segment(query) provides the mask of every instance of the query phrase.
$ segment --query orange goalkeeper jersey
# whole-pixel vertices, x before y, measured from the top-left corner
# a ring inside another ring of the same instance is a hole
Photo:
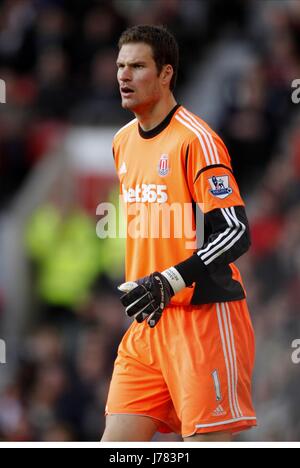
[[[244,204],[232,171],[230,156],[220,137],[202,120],[178,104],[161,124],[151,131],[144,132],[135,118],[114,136],[113,149],[116,167],[120,182],[120,191],[124,202],[127,224],[126,263],[126,281],[133,281],[148,275],[155,271],[162,271],[185,260],[204,245],[201,255],[204,264],[210,267],[216,257],[229,250],[239,234],[230,234],[230,224],[234,228],[238,221],[234,207],[244,208]],[[240,274],[234,263],[218,266],[213,272],[208,270],[202,284],[195,284],[184,289],[173,297],[172,304],[183,305],[242,299],[245,295]],[[221,212],[228,224],[228,228],[216,238],[207,239],[210,229],[207,214]],[[208,290],[201,295],[197,294],[196,287]],[[196,212],[200,213],[199,223],[196,216]]]

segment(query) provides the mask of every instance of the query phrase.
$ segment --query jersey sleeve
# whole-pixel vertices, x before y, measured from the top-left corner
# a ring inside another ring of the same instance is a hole
[[[215,209],[224,208],[228,208],[234,206],[244,206],[244,202],[241,196],[238,185],[234,176],[231,164],[231,160],[225,145],[220,138],[213,138],[210,134],[209,145],[198,139],[194,139],[189,145],[187,151],[186,162],[187,178],[190,192],[195,203],[201,204],[201,209],[205,214]]]
[[[197,281],[201,283],[202,275],[213,274],[236,260],[248,250],[251,243],[249,226],[245,209],[245,205],[240,193],[239,188],[234,176],[228,151],[220,138],[211,138],[210,154],[207,149],[205,154],[203,145],[199,139],[193,140],[188,148],[186,165],[189,188],[194,202],[198,204],[204,215],[204,243],[202,247],[186,260],[175,266],[188,286]],[[208,158],[209,153],[212,158]]]

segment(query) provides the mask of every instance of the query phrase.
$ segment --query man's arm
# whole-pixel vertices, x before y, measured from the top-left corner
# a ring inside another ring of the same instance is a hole
[[[134,317],[139,323],[147,319],[149,326],[154,327],[160,319],[164,308],[168,305],[173,295],[195,282],[201,282],[204,275],[208,275],[213,272],[221,265],[228,265],[237,259],[247,251],[250,246],[250,239],[249,226],[244,206],[238,206],[213,210],[205,215],[205,224],[211,232],[207,242],[196,252],[186,260],[160,273],[156,272],[151,275],[136,282],[129,282],[121,285],[119,289],[126,293],[120,298],[126,309],[127,316]]]
[[[243,206],[216,209],[205,214],[205,225],[211,233],[206,243],[193,255],[186,260],[173,267],[177,270],[187,287],[196,281],[201,283],[202,276],[212,273],[221,265],[227,265],[235,261],[247,251],[251,245],[249,225],[245,209]],[[174,272],[172,268],[170,274],[168,269],[163,273],[172,285],[176,286],[176,280],[174,280]]]
[[[214,140],[220,163],[216,165],[205,165],[202,150],[202,146],[196,138],[189,144],[186,159],[187,180],[192,199],[204,207],[205,244],[189,258],[180,263],[169,268],[161,273],[157,272],[134,283],[126,283],[119,288],[128,292],[121,297],[121,301],[125,305],[127,314],[136,318],[140,321],[147,319],[149,326],[155,326],[159,319],[163,310],[169,303],[173,295],[196,282],[200,284],[204,277],[214,273],[219,267],[228,265],[236,260],[247,251],[250,245],[250,237],[249,226],[244,206],[237,183],[233,174],[228,153],[225,146],[217,136]]]

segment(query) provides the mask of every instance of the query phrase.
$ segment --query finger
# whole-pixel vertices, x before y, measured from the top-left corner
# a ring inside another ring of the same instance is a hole
[[[147,291],[142,285],[139,285],[127,293],[121,296],[120,301],[121,299],[122,304],[126,307],[131,305],[145,295]]]
[[[132,290],[138,286],[139,285],[135,282],[127,282],[118,286],[119,291],[126,293],[130,292]]]
[[[160,308],[159,307],[148,317],[147,322],[150,327],[150,328],[154,328],[156,326],[160,319],[162,315],[162,312]]]
[[[137,322],[140,323],[142,322],[149,317],[150,314],[154,312],[154,306],[151,302],[151,304],[149,304],[142,310],[137,313],[134,317]]]
[[[155,307],[152,305],[155,301],[151,294],[147,291],[144,295],[134,302],[129,305],[126,309],[126,313],[130,316],[133,316],[140,312],[143,312],[145,308],[146,308],[150,305],[148,316],[153,311]]]

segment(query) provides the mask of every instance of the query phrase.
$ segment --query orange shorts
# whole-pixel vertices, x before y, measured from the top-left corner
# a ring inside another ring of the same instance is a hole
[[[152,329],[145,322],[138,324],[135,320],[127,331],[120,345],[110,386],[106,410],[106,414],[132,414],[148,416],[158,421],[158,432],[174,432],[185,437],[198,433],[221,432],[239,432],[257,425],[251,397],[251,385],[255,351],[254,334],[246,300],[225,303],[183,307],[172,306],[165,309],[158,325]]]

